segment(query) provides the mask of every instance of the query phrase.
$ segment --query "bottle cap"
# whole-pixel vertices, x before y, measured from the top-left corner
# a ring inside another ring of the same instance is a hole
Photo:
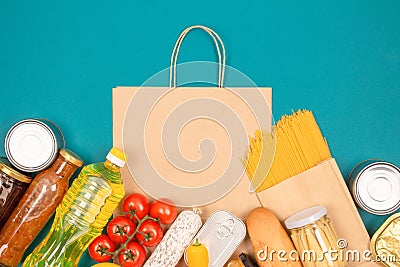
[[[299,212],[295,214],[288,218],[285,222],[287,229],[293,229],[302,227],[315,222],[327,214],[327,209],[323,206],[315,206]]]
[[[6,159],[2,158],[0,158],[0,171],[1,171],[9,176],[13,177],[15,179],[20,181],[24,183],[29,183],[33,180],[30,177],[23,174],[19,172],[12,168]]]
[[[123,151],[117,148],[113,147],[108,154],[107,153],[106,159],[110,161],[114,164],[121,168],[125,165],[127,156],[126,155]]]
[[[83,160],[75,153],[68,149],[65,148],[60,150],[59,154],[65,158],[65,159],[73,164],[78,167],[81,167],[83,164]]]

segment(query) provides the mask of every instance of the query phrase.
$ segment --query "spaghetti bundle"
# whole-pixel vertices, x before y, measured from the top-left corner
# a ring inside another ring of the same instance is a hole
[[[257,130],[254,137],[250,137],[250,145],[245,162],[246,171],[252,182],[253,187],[259,192],[269,188],[289,178],[313,167],[325,160],[332,158],[326,141],[323,137],[319,128],[311,111],[303,110],[299,110],[291,115],[282,117],[272,129],[272,132],[265,132]],[[276,147],[274,151],[274,143]]]

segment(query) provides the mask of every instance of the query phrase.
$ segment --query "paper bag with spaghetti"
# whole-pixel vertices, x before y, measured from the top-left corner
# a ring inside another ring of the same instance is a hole
[[[331,155],[325,139],[324,139],[312,113],[308,111],[298,111],[289,116],[285,116],[273,127],[272,132],[264,131],[256,131],[250,142],[250,148],[245,162],[248,175],[252,179],[252,184],[263,206],[274,212],[282,224],[289,217],[298,212],[312,207],[321,205],[325,207],[337,236],[342,243],[338,244],[342,251],[338,251],[338,256],[342,256],[343,260],[347,262],[347,266],[379,266],[363,256],[368,252],[370,239],[334,158]],[[306,249],[313,242],[317,245],[322,243],[317,234],[315,241],[312,232],[303,241]],[[311,264],[309,260],[305,266],[323,266],[316,263]],[[275,153],[271,153],[271,146],[276,143]],[[320,247],[321,251],[328,249]]]

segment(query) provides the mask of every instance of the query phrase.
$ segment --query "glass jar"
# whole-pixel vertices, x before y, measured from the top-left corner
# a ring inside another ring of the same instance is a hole
[[[74,153],[66,149],[61,149],[55,162],[47,169],[39,173],[33,180],[4,226],[0,233],[0,267],[13,267],[17,266],[21,260],[26,250],[36,237],[51,217],[67,191],[70,178],[78,167],[82,166],[82,160]]]
[[[299,212],[288,218],[285,222],[286,228],[289,230],[291,238],[298,252],[304,267],[324,267],[328,266],[337,267],[342,267],[346,266],[343,250],[346,247],[344,239],[339,240],[327,215],[327,209],[323,206],[315,206]]]
[[[27,189],[31,181],[30,177],[24,175],[12,168],[5,158],[3,159],[0,158],[0,231],[2,228]]]

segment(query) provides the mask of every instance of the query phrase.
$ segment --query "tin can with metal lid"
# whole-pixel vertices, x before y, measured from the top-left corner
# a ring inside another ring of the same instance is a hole
[[[213,213],[195,236],[194,240],[198,239],[200,243],[204,244],[208,248],[209,254],[209,266],[219,267],[224,265],[229,259],[246,236],[246,226],[242,221],[230,212],[223,210],[218,210]],[[186,252],[184,257],[186,262]]]
[[[351,172],[349,178],[349,187],[355,201],[361,209],[376,215],[385,215],[393,213],[400,208],[400,170],[398,167],[391,163],[379,160],[366,160],[355,166]]]
[[[12,126],[8,132],[6,137],[4,146],[7,157],[12,165],[25,172],[37,172],[45,169],[51,165],[56,158],[60,148],[65,146],[64,137],[59,127],[51,121],[46,119],[27,119],[19,122]]]

